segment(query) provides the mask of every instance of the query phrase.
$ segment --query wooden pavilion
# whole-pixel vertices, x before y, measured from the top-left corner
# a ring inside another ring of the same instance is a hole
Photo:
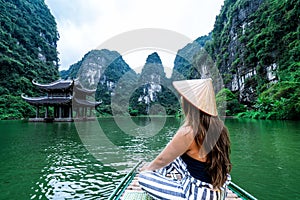
[[[91,95],[92,96],[95,92],[95,90],[88,90],[83,87],[78,81],[70,80],[63,80],[61,79],[48,84],[40,84],[33,80],[32,82],[35,86],[39,88],[41,92],[45,93],[46,95],[42,97],[28,97],[22,94],[22,98],[30,104],[36,107],[36,114],[35,118],[30,118],[29,121],[43,122],[56,121],[64,121],[68,122],[77,119],[79,120],[91,118],[93,110],[102,103],[86,99],[88,98],[92,99]],[[40,112],[41,107],[45,109],[45,115],[41,117]],[[49,113],[49,108],[53,108],[53,112]],[[75,118],[73,117],[74,113],[75,111]],[[89,116],[87,114],[89,110]]]

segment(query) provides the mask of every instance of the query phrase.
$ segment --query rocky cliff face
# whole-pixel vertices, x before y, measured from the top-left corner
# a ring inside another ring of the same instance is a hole
[[[223,77],[226,87],[239,94],[239,101],[246,104],[250,104],[254,102],[259,94],[260,94],[267,88],[270,83],[275,83],[281,79],[288,81],[292,79],[296,80],[295,74],[291,72],[295,70],[293,66],[296,66],[299,59],[299,41],[299,27],[300,19],[296,17],[299,13],[299,1],[284,1],[258,0],[242,0],[240,1],[226,0],[216,21],[212,34],[212,40],[206,46],[206,48],[214,59]]]
[[[171,108],[173,104],[177,105],[176,102],[177,100],[175,95],[171,92],[170,81],[166,77],[162,63],[160,58],[158,54],[155,52],[149,55],[143,68],[139,78],[139,87],[131,100],[133,109],[138,111],[141,114],[149,114],[150,107],[156,103],[166,107],[166,114],[175,114],[176,110]]]
[[[143,91],[138,99],[139,102],[143,102],[149,105],[152,102],[156,102],[158,99],[158,95],[162,90],[162,86],[166,81],[166,77],[162,63],[160,58],[158,54],[155,52],[148,56],[145,64],[142,70],[139,80],[140,85],[143,85]]]
[[[219,15],[217,16],[212,35],[212,39],[207,41],[205,45],[205,49],[211,57],[222,77],[225,87],[229,89],[233,92],[229,101],[235,102],[232,107],[240,108],[238,112],[245,110],[245,106],[238,104],[241,103],[251,110],[258,113],[263,113],[260,117],[289,118],[288,117],[295,118],[286,114],[278,113],[277,109],[285,100],[295,102],[297,91],[293,89],[295,84],[299,82],[299,78],[300,42],[299,37],[300,33],[299,24],[300,24],[299,11],[300,1],[296,0],[284,1],[260,0],[225,0]],[[210,61],[199,51],[195,55],[193,45],[189,44],[177,53],[187,55],[185,60],[184,56],[176,57],[174,70],[183,78],[202,78],[216,73],[212,71],[209,72]],[[272,117],[270,113],[275,114]],[[264,110],[261,108],[269,108]],[[254,112],[253,116],[257,116]]]
[[[201,36],[191,43],[187,44],[184,48],[178,50],[177,54],[174,61],[174,65],[173,72],[171,78],[173,80],[179,80],[196,78],[200,78],[201,76],[200,74],[192,65],[194,61],[194,57],[199,53],[204,46],[207,41],[212,39],[211,38],[211,34],[207,35],[209,36]]]
[[[127,72],[132,70],[128,65],[123,59],[119,53],[115,51],[110,51],[106,49],[100,50],[93,50],[86,54],[83,59],[80,63],[80,67],[77,73],[77,77],[85,87],[92,88],[96,89],[99,84],[106,87],[108,91],[112,91],[115,87],[115,83]]]
[[[1,68],[0,73],[0,94],[8,94],[19,95],[23,92],[35,93],[34,89],[31,87],[33,79],[37,79],[41,82],[49,82],[58,78],[58,60],[56,47],[59,36],[57,31],[55,19],[51,14],[48,8],[45,4],[43,0],[32,1],[28,0],[21,0],[17,1],[13,0],[0,0],[0,8],[1,12],[0,19],[1,26],[0,27],[0,64]]]
[[[82,59],[82,60],[73,65],[66,71],[61,72],[63,78],[78,79],[83,86],[88,89],[96,89],[96,99],[100,101],[101,99],[102,103],[98,108],[100,112],[111,114],[111,97],[115,94],[115,90],[119,80],[125,75],[131,79],[126,82],[129,84],[136,81],[136,73],[131,69],[118,52],[105,49],[101,50],[93,50],[87,53]]]
[[[148,56],[148,57],[140,75],[136,74],[126,63],[118,52],[102,49],[104,50],[95,50],[91,51],[84,56],[82,60],[77,63],[72,65],[69,70],[61,72],[61,76],[66,79],[67,78],[78,79],[85,88],[90,89],[97,89],[95,98],[103,103],[97,108],[100,113],[105,114],[121,114],[129,113],[133,115],[145,114],[149,114],[151,106],[157,103],[165,107],[166,114],[174,114],[177,112],[178,104],[178,100],[170,88],[170,82],[166,77],[160,57],[156,52]]]
[[[148,114],[151,106],[157,103],[163,105],[166,109],[168,114],[175,114],[178,110],[178,101],[172,89],[171,82],[175,80],[202,78],[211,77],[214,81],[216,93],[224,86],[231,90],[223,90],[224,97],[231,97],[223,101],[231,102],[230,108],[235,109],[229,114],[234,114],[245,111],[245,106],[239,103],[243,103],[253,110],[257,107],[262,108],[270,108],[263,112],[276,114],[275,118],[286,118],[281,114],[277,116],[276,105],[285,105],[284,101],[292,101],[291,105],[297,104],[298,100],[297,91],[293,92],[300,78],[299,65],[300,56],[299,29],[300,20],[299,15],[300,0],[281,1],[263,0],[225,0],[224,5],[216,19],[214,28],[211,34],[199,38],[178,51],[174,63],[174,67],[171,79],[166,78],[161,61],[157,53],[150,54],[140,75],[135,74],[121,58],[117,52],[106,52],[109,50],[100,50],[101,57],[96,51],[86,55],[83,60],[71,66],[69,70],[61,73],[62,77],[76,77],[77,71],[89,87],[98,87],[97,94],[108,107],[100,107],[104,113],[110,113],[110,97],[120,95],[115,92],[116,84],[120,78],[125,79],[120,88],[130,88],[123,94],[130,97],[129,107],[126,103],[117,104],[121,107],[127,106],[132,115]],[[271,97],[267,99],[266,95],[272,88]],[[122,103],[129,100],[125,98],[120,98]],[[263,113],[258,108],[257,113]],[[270,118],[269,114],[264,115]]]
[[[213,32],[213,53],[216,59],[216,63],[219,68],[220,72],[223,76],[226,87],[231,90],[239,93],[239,100],[245,103],[249,103],[254,101],[256,97],[256,90],[257,84],[253,79],[256,74],[257,76],[256,64],[249,65],[244,61],[247,60],[249,52],[247,48],[248,41],[245,40],[245,36],[253,27],[254,14],[256,13],[263,1],[264,0],[253,0],[251,1],[226,1],[222,9],[220,14],[217,18]],[[265,72],[259,75],[264,77],[268,74]],[[275,77],[270,76],[270,80]]]

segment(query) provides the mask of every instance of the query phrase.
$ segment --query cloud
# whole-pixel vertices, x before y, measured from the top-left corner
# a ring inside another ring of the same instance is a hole
[[[81,59],[87,52],[95,48],[105,41],[117,35],[127,31],[143,28],[159,28],[171,30],[185,35],[193,40],[200,36],[208,34],[213,28],[215,18],[219,13],[223,0],[189,0],[185,1],[179,0],[154,0],[150,1],[132,0],[46,0],[46,3],[55,17],[58,25],[58,29],[60,36],[58,43],[58,47],[60,62],[60,69],[67,69],[70,65],[75,63]],[[130,59],[126,60],[130,66],[134,64],[134,59]],[[161,56],[162,60],[165,59]]]

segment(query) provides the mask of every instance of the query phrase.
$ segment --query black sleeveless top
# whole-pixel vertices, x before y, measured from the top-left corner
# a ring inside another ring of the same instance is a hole
[[[204,162],[202,162],[191,157],[185,153],[186,154],[181,155],[182,160],[186,163],[187,167],[188,170],[192,177],[193,177],[199,180],[207,183],[211,183],[211,176],[208,174],[207,169],[207,164]]]

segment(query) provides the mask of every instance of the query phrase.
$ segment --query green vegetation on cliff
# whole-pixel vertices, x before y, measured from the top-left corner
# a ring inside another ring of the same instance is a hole
[[[184,48],[178,50],[177,54],[174,61],[174,66],[172,76],[172,80],[192,79],[199,78],[202,76],[198,73],[201,72],[198,70],[193,66],[194,58],[198,53],[205,45],[207,41],[211,40],[211,32],[210,34],[205,36],[201,36],[191,43],[187,44]]]
[[[130,115],[147,115],[151,113],[151,107],[158,104],[164,107],[164,111],[162,110],[156,110],[156,114],[164,114],[164,112],[168,115],[174,115],[178,113],[179,107],[179,101],[175,95],[172,91],[171,80],[167,78],[163,68],[162,61],[156,51],[147,57],[145,65],[144,65],[141,73],[138,78],[138,83],[137,88],[130,98]]]
[[[127,105],[130,115],[148,114],[149,108],[157,103],[165,107],[167,114],[177,114],[179,106],[177,98],[174,94],[171,84],[173,80],[211,77],[215,80],[219,80],[215,65],[222,76],[222,82],[218,82],[217,85],[225,85],[224,89],[217,88],[217,102],[227,101],[227,107],[226,114],[248,117],[270,119],[299,119],[300,113],[300,19],[300,0],[294,0],[285,1],[279,0],[225,0],[224,5],[216,19],[214,28],[209,35],[200,37],[190,44],[179,50],[175,59],[173,73],[171,79],[166,78],[159,56],[155,53],[151,55],[147,61],[141,74],[137,74],[125,63],[120,54],[114,51],[102,50],[91,51],[80,61],[72,65],[69,70],[61,72],[61,78],[79,78],[87,88],[97,88],[96,99],[104,102],[98,109],[101,114],[113,114],[111,108],[111,99],[120,96],[120,109]],[[43,0],[0,0],[0,100],[0,119],[11,119],[27,117],[33,114],[33,108],[19,97],[24,92],[31,96],[41,95],[33,86],[31,82],[34,78],[41,82],[50,82],[59,78],[58,67],[58,61],[56,45],[59,37],[56,27],[55,20]],[[122,95],[116,92],[118,88],[128,89]]]
[[[61,76],[66,79],[67,78],[77,79],[87,88],[96,89],[95,96],[96,100],[103,103],[96,108],[100,115],[131,115],[135,116],[140,115],[146,115],[150,114],[152,105],[159,104],[165,109],[166,114],[170,115],[174,115],[178,112],[179,106],[178,100],[172,91],[171,81],[167,78],[159,55],[155,52],[149,55],[143,68],[141,74],[137,74],[129,67],[120,54],[115,51],[110,51],[106,49],[100,50],[93,50],[89,52],[78,62],[74,64],[66,71],[61,71]],[[163,114],[163,109],[161,114]]]
[[[45,5],[44,0],[37,0],[33,1],[27,0],[0,0],[0,67],[0,119],[21,118],[30,115],[32,110],[28,104],[23,101],[20,96],[23,91],[30,95],[34,95],[38,93],[32,86],[31,80],[36,79],[41,82],[48,82],[56,79],[60,76],[58,72],[57,41],[59,36],[56,27],[56,23],[47,6]]]
[[[215,61],[217,66],[222,74],[225,86],[233,92],[239,102],[247,105],[249,111],[239,115],[244,116],[258,118],[291,119],[299,118],[300,110],[300,92],[299,88],[300,76],[300,0],[283,1],[279,0],[243,0],[237,1],[229,0],[225,0],[224,4],[219,15],[216,20],[211,41],[207,42],[206,49]],[[236,114],[232,109],[229,113]]]

